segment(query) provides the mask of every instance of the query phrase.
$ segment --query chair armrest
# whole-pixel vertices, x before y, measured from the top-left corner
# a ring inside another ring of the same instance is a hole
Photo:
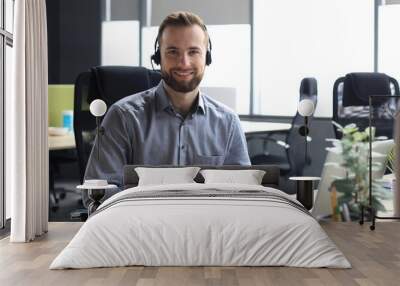
[[[276,143],[276,144],[281,146],[285,148],[285,149],[289,149],[290,147],[290,145],[283,141],[279,140],[274,140],[276,141],[270,140],[272,141]]]

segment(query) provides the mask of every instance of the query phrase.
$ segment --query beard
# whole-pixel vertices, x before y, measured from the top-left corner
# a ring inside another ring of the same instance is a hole
[[[190,92],[196,89],[199,85],[203,77],[204,73],[197,73],[195,69],[194,74],[194,75],[192,79],[188,81],[178,81],[173,75],[174,69],[171,69],[169,73],[165,70],[161,68],[161,76],[165,83],[171,88],[177,92],[181,92],[183,93]]]

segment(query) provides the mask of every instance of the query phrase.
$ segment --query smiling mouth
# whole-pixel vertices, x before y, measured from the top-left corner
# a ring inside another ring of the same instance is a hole
[[[192,71],[174,71],[173,74],[181,78],[186,78],[191,76],[195,73]]]

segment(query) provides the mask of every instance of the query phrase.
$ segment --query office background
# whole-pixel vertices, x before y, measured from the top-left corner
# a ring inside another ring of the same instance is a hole
[[[270,1],[260,0],[205,0],[200,2],[193,0],[84,0],[47,0],[49,71],[49,85],[65,85],[70,89],[79,73],[97,65],[106,64],[121,64],[121,58],[128,65],[143,65],[149,67],[148,55],[152,53],[156,27],[168,13],[178,10],[190,10],[200,15],[209,28],[213,43],[213,64],[208,68],[203,84],[211,86],[235,86],[239,92],[237,100],[238,112],[245,116],[260,115],[262,119],[279,122],[290,122],[296,111],[300,81],[304,77],[317,77],[319,91],[316,117],[312,124],[311,135],[312,164],[305,172],[317,176],[321,170],[325,157],[326,138],[334,137],[331,121],[333,81],[348,72],[365,71],[380,71],[400,79],[399,53],[400,43],[396,38],[397,29],[400,25],[400,4],[400,0],[333,0],[327,1],[311,0]],[[1,0],[1,47],[2,62],[0,91],[3,99],[10,93],[6,75],[11,73],[12,25],[13,0]],[[65,107],[57,107],[49,109],[52,125],[60,122],[56,115]],[[10,197],[3,188],[0,193],[1,213],[5,217],[5,201]],[[49,103],[60,104],[58,92],[49,92]],[[67,109],[72,98],[71,92],[62,96]],[[251,149],[261,148],[256,143]]]
[[[363,71],[367,72],[378,71],[385,72],[400,79],[400,68],[394,64],[399,60],[397,42],[394,36],[399,23],[400,5],[393,5],[400,1],[354,0],[335,0],[322,2],[317,0],[291,1],[238,1],[184,1],[180,0],[168,1],[155,0],[151,1],[110,0],[66,1],[53,0],[47,2],[49,43],[49,84],[73,84],[77,75],[95,65],[109,64],[141,65],[151,68],[149,58],[152,52],[157,26],[168,13],[178,10],[190,10],[200,15],[208,25],[213,43],[213,64],[208,68],[202,84],[208,86],[232,86],[238,88],[237,112],[242,115],[262,115],[265,119],[281,122],[289,122],[296,112],[300,80],[305,77],[315,77],[318,81],[318,104],[312,128],[314,153],[315,158],[312,172],[318,172],[324,159],[325,137],[333,137],[333,128],[330,122],[332,114],[332,93],[334,80],[348,72]]]
[[[315,117],[331,118],[332,114],[332,102],[331,97],[333,84],[336,79],[350,71],[383,71],[398,79],[400,71],[395,63],[399,60],[397,51],[399,45],[395,39],[396,27],[399,23],[398,17],[400,5],[390,5],[399,1],[355,0],[335,0],[323,2],[316,0],[294,1],[208,1],[142,1],[114,0],[90,1],[83,3],[76,1],[48,1],[49,33],[49,82],[57,84],[72,84],[78,73],[95,65],[121,64],[150,66],[149,56],[152,52],[157,26],[168,13],[177,10],[190,10],[202,16],[209,27],[213,43],[214,64],[207,69],[203,85],[235,86],[238,91],[238,114],[257,114],[290,117],[295,113],[299,82],[302,78],[312,76],[318,78],[319,100]],[[228,9],[229,13],[220,12]]]
[[[264,120],[289,123],[296,112],[301,78],[314,76],[318,81],[318,103],[310,134],[313,139],[309,146],[312,151],[312,164],[305,169],[305,174],[319,175],[326,157],[325,147],[331,145],[324,139],[334,137],[331,121],[332,111],[332,93],[334,81],[349,72],[360,71],[370,72],[377,71],[385,72],[400,79],[400,69],[390,64],[398,57],[394,50],[396,43],[393,37],[400,5],[388,5],[396,2],[369,0],[335,0],[322,2],[317,0],[293,1],[263,1],[259,0],[233,1],[184,1],[180,0],[168,1],[155,0],[151,1],[105,0],[101,1],[48,1],[49,33],[49,84],[73,84],[77,74],[96,65],[141,65],[151,69],[150,60],[158,25],[168,13],[178,10],[188,10],[199,14],[207,25],[213,44],[213,63],[206,71],[202,86],[234,86],[237,90],[237,112],[247,118],[258,115]],[[262,151],[262,142],[252,141],[249,146],[251,152],[258,153]],[[271,152],[281,152],[272,148]]]

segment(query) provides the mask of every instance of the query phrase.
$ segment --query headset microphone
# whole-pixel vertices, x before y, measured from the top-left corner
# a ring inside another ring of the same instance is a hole
[[[152,55],[151,58],[151,62],[152,70],[155,71],[153,64],[153,60],[154,62],[153,57]]]

